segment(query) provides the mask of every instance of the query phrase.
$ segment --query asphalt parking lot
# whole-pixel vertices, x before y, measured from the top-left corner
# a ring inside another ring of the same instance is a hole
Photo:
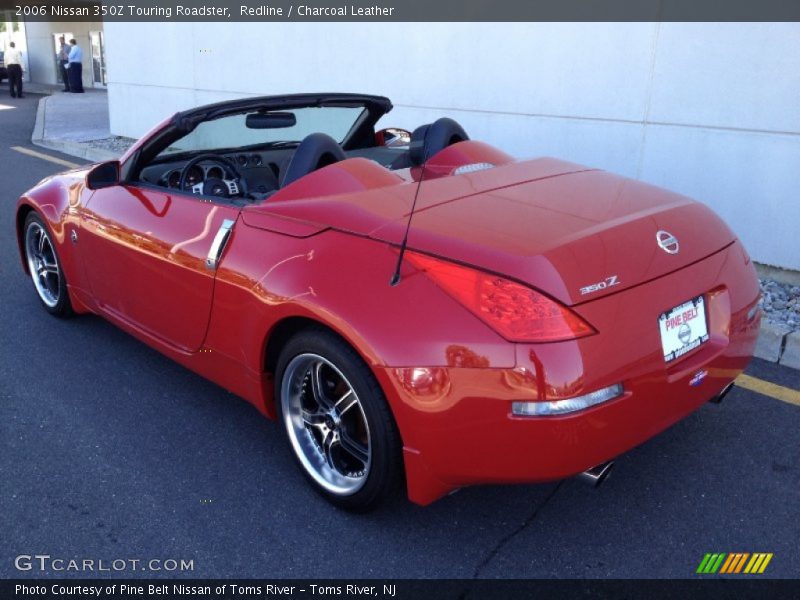
[[[16,148],[45,152],[29,145],[37,97],[12,100],[3,92],[0,96],[0,307],[0,504],[0,577],[86,576],[82,573],[17,571],[15,556],[46,553],[55,558],[194,560],[192,572],[121,572],[117,576],[380,578],[693,577],[706,552],[773,552],[765,577],[800,578],[800,406],[739,387],[720,405],[708,405],[655,439],[619,458],[610,480],[595,490],[575,480],[539,485],[469,488],[422,509],[401,499],[376,513],[358,516],[340,512],[318,498],[299,475],[279,429],[244,402],[172,362],[97,317],[85,316],[61,322],[45,313],[20,268],[13,223],[14,202],[30,185],[64,167]],[[799,372],[755,359],[747,374],[784,387],[800,389]],[[78,162],[46,151],[48,156]]]

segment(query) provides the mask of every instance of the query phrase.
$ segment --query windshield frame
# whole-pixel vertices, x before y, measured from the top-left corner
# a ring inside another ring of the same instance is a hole
[[[374,127],[378,120],[393,108],[390,99],[380,96],[343,93],[316,93],[246,98],[202,106],[174,114],[165,124],[146,139],[142,141],[125,161],[121,169],[122,180],[129,183],[136,181],[142,169],[151,164],[157,164],[166,160],[180,160],[182,156],[190,156],[198,152],[175,153],[156,159],[161,152],[174,142],[190,133],[199,123],[219,118],[223,116],[260,110],[274,111],[317,106],[326,106],[363,107],[364,109],[340,144],[345,151],[368,145],[374,138]],[[235,152],[239,147],[231,149],[219,149],[218,152]]]
[[[298,120],[294,126],[260,130],[246,127],[247,116],[253,114],[267,114],[278,111],[253,110],[221,115],[200,122],[190,131],[159,152],[153,159],[153,163],[160,163],[198,154],[211,152],[224,154],[238,151],[242,152],[296,147],[308,134],[320,132],[330,136],[341,145],[363,119],[366,108],[361,106],[345,107],[328,105],[317,107],[303,107],[289,110]],[[262,130],[264,138],[269,137],[271,131],[276,139],[265,139],[261,141],[253,141]],[[328,124],[336,121],[336,117],[342,117],[337,124],[337,130],[325,129]],[[310,111],[330,109],[337,112],[329,115]],[[201,128],[209,124],[218,124],[209,126],[207,131],[200,133]],[[230,120],[228,128],[219,122]],[[182,147],[192,135],[195,139],[188,140],[188,147]],[[340,113],[337,109],[351,111],[348,113]]]

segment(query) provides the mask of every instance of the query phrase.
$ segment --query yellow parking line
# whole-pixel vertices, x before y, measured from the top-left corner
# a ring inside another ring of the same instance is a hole
[[[800,406],[800,391],[790,388],[782,386],[744,374],[740,374],[735,381],[737,386],[785,402],[798,406]]]
[[[43,153],[23,147],[13,146],[11,149],[26,155],[44,160],[63,166],[70,168],[76,168],[81,166],[80,164],[65,160]]]

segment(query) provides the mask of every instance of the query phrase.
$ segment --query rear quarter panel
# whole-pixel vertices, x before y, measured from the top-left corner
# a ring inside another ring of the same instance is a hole
[[[266,345],[271,332],[281,320],[292,317],[304,317],[324,324],[339,334],[358,351],[367,364],[398,367],[422,365],[432,366],[461,364],[471,355],[477,363],[490,367],[511,367],[514,363],[514,348],[442,291],[425,276],[405,265],[401,284],[393,287],[389,284],[397,259],[397,252],[388,245],[363,238],[331,231],[305,238],[298,238],[257,229],[241,224],[236,227],[218,273],[210,325],[206,345],[245,365],[254,373],[263,372]],[[272,391],[264,389],[264,402],[271,402]]]
[[[408,369],[382,369],[381,380],[391,395],[401,398],[395,404],[414,428],[413,444],[405,446],[410,498],[424,504],[459,486],[497,482],[540,482],[568,477],[627,452],[698,409],[740,374],[752,356],[761,323],[757,306],[759,291],[754,269],[737,242],[703,261],[639,287],[590,302],[576,308],[600,333],[579,340],[542,344],[517,344],[515,369],[449,369],[415,383]],[[707,294],[710,340],[677,361],[665,364],[661,349],[657,320],[659,313],[700,294]],[[586,393],[621,382],[625,391],[622,397],[574,414],[542,418],[513,417],[511,410],[512,401],[556,400]],[[693,382],[698,371],[706,374],[697,386]]]

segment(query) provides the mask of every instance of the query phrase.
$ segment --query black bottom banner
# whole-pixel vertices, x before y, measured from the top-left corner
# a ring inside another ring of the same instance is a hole
[[[122,600],[186,599],[191,600],[253,600],[271,598],[310,599],[346,598],[356,600],[375,598],[387,600],[447,599],[500,599],[504,600],[544,598],[639,599],[734,598],[738,600],[751,598],[794,599],[800,597],[800,580],[697,579],[693,580],[348,580],[211,580],[75,579],[69,580],[41,579],[37,580],[5,580],[0,583],[0,597],[4,600],[40,599],[53,600]]]

